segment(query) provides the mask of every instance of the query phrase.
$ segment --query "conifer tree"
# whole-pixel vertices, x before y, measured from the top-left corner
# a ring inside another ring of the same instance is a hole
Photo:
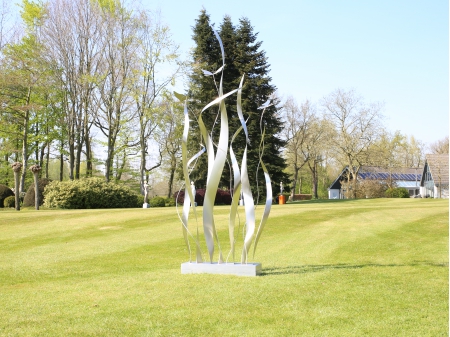
[[[206,11],[202,10],[193,29],[193,39],[196,45],[192,55],[192,72],[190,76],[189,92],[188,95],[190,97],[189,110],[193,117],[192,119],[197,119],[202,108],[214,98],[218,95],[214,81],[209,76],[205,76],[202,70],[214,71],[222,66],[221,53],[219,44],[215,36],[210,22],[210,18]],[[202,188],[206,187],[207,167],[206,155],[202,155],[198,160],[195,171],[191,174],[198,188]],[[194,153],[200,150],[202,141],[198,127],[195,122],[191,124],[192,130],[190,137],[190,150]],[[203,113],[202,118],[208,130],[212,130],[215,119],[214,109],[209,109]]]
[[[262,110],[257,110],[270,96],[277,88],[270,83],[271,79],[268,75],[269,65],[264,51],[260,50],[262,42],[257,42],[257,33],[254,33],[249,20],[245,18],[240,19],[238,28],[233,25],[230,16],[225,16],[220,26],[219,34],[223,43],[225,52],[225,64],[223,82],[224,93],[228,92],[239,87],[240,78],[245,75],[242,96],[242,105],[245,119],[249,118],[247,123],[250,139],[248,158],[248,169],[251,174],[250,178],[253,182],[257,178],[259,187],[264,186],[263,172],[259,166],[259,147],[261,139],[261,125],[265,131],[265,146],[263,159],[269,171],[276,192],[280,181],[287,181],[286,175],[282,172],[286,165],[281,155],[281,149],[284,143],[278,136],[282,126],[274,106],[268,107],[262,117]],[[204,9],[196,21],[193,38],[196,44],[193,53],[194,66],[190,81],[189,95],[192,100],[190,103],[194,116],[218,95],[214,80],[220,82],[220,73],[213,80],[212,76],[204,76],[202,69],[213,72],[222,66],[220,46],[211,27],[209,16]],[[235,95],[226,101],[231,137],[241,124],[237,117]],[[207,169],[206,156],[202,156],[192,174],[198,187],[204,187],[206,183],[206,175]],[[233,142],[233,149],[241,162],[246,140],[242,131],[239,137]],[[213,108],[203,113],[202,117],[209,131],[212,128],[218,111]],[[220,187],[230,188],[230,169],[226,166],[223,173]],[[193,143],[198,142],[200,137],[192,132]],[[219,130],[213,130],[213,141]]]

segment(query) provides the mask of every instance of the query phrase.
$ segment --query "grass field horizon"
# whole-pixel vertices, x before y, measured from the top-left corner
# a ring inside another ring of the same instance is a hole
[[[0,336],[7,336],[358,336],[448,336],[448,237],[449,207],[448,200],[419,199],[365,199],[321,202],[315,201],[274,206],[252,262],[261,262],[263,273],[257,277],[242,277],[222,275],[181,275],[180,264],[189,260],[175,208],[77,210],[0,210]],[[227,206],[216,206],[216,223],[224,256],[228,253]]]

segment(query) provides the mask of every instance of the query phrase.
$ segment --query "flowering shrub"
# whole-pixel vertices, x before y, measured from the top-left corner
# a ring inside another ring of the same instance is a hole
[[[218,205],[231,205],[232,199],[230,191],[218,189],[216,195],[215,200],[215,204]],[[205,193],[205,189],[198,189],[196,190],[195,201],[198,206],[203,206]],[[178,204],[183,204],[184,201],[185,191],[183,190],[178,193],[177,191],[174,195],[174,197]]]
[[[46,186],[44,192],[44,206],[51,208],[76,209],[122,208],[142,207],[138,203],[138,198],[137,194],[125,186],[111,182],[107,183],[102,179],[96,178],[85,179],[59,182],[55,180]]]

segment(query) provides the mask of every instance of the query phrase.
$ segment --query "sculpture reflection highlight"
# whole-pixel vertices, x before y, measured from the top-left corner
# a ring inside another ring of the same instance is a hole
[[[272,187],[268,171],[262,159],[264,152],[264,131],[262,119],[266,108],[272,105],[272,96],[260,107],[262,111],[260,117],[261,140],[259,146],[259,166],[264,173],[266,198],[263,214],[258,227],[256,225],[254,197],[252,193],[247,165],[248,145],[250,144],[246,121],[243,114],[241,100],[244,77],[243,75],[238,88],[224,94],[222,85],[223,73],[226,68],[223,45],[219,35],[213,30],[220,45],[223,64],[219,69],[213,72],[206,70],[202,70],[205,76],[212,76],[220,74],[220,80],[218,88],[218,97],[204,107],[200,113],[197,122],[204,143],[201,150],[189,159],[187,146],[190,126],[190,120],[188,112],[188,101],[186,96],[176,93],[175,96],[184,103],[184,130],[182,140],[182,159],[185,191],[185,195],[181,217],[183,235],[189,254],[189,262],[204,263],[200,242],[199,227],[195,202],[195,188],[188,188],[194,185],[190,178],[190,174],[195,166],[197,158],[206,152],[208,169],[202,219],[204,236],[208,253],[209,264],[235,263],[235,255],[237,236],[241,232],[236,230],[239,204],[243,204],[245,212],[245,224],[243,230],[243,243],[240,255],[240,264],[248,264],[248,258],[252,243],[254,253],[269,215],[272,203]],[[230,157],[233,182],[233,192],[229,218],[229,230],[230,250],[225,261],[216,230],[214,214],[214,202],[228,153]],[[214,145],[211,135],[211,130],[207,130],[202,119],[202,113],[218,105],[218,116],[220,120],[219,141]],[[237,117],[242,125],[232,136],[230,141],[228,118],[225,101],[226,97],[230,99],[235,95],[236,99]],[[241,131],[245,134],[246,142],[241,163],[239,163],[233,150],[233,142]],[[194,235],[189,229],[189,217],[192,210],[197,226]],[[192,240],[195,244],[195,262],[192,258],[193,253],[191,245]],[[217,253],[217,261],[213,261],[215,252]]]

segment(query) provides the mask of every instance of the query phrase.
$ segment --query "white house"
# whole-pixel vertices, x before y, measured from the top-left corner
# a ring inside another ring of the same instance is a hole
[[[367,180],[383,182],[389,182],[397,187],[401,187],[406,188],[409,192],[410,197],[416,197],[420,192],[420,185],[422,174],[422,168],[392,168],[390,171],[383,168],[371,166],[362,166],[359,171],[357,179],[360,182]],[[346,199],[346,191],[345,189],[348,181],[353,179],[346,167],[331,185],[328,190],[329,199]],[[447,180],[447,187],[448,185],[448,178]]]
[[[423,169],[422,178],[420,181],[420,193],[422,197],[441,198],[449,198],[449,154],[427,154],[426,157],[425,165]]]

